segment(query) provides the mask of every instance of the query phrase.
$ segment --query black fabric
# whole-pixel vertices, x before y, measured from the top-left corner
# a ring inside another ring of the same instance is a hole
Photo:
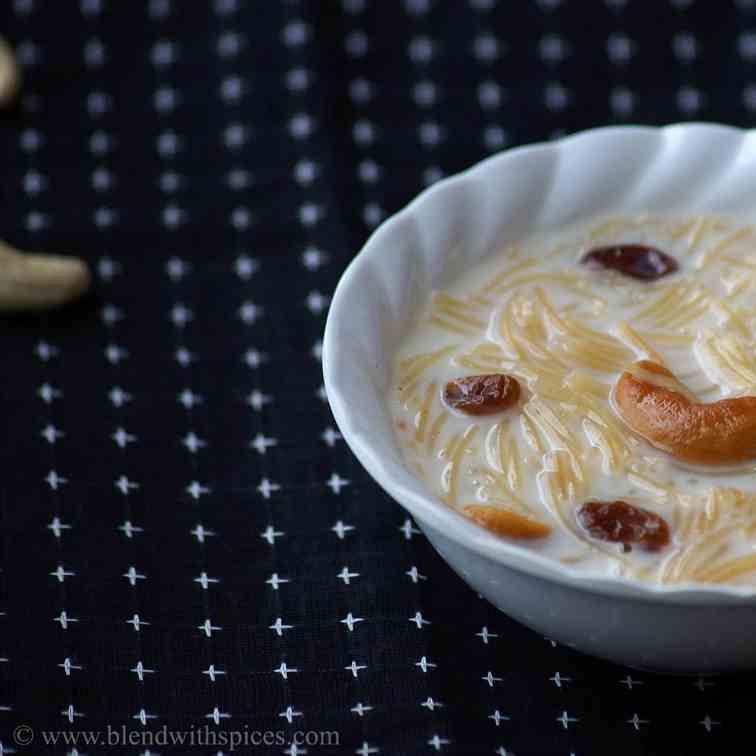
[[[476,596],[444,564],[396,505],[376,487],[339,440],[321,390],[319,347],[329,295],[346,265],[379,219],[397,210],[428,183],[502,148],[608,123],[713,119],[748,126],[755,107],[756,3],[444,0],[247,0],[122,2],[18,0],[2,4],[2,28],[25,62],[23,99],[0,119],[2,236],[20,247],[82,254],[96,271],[96,294],[60,313],[0,319],[4,364],[0,377],[0,752],[67,754],[74,745],[45,745],[43,731],[189,731],[338,731],[339,745],[237,747],[237,752],[320,753],[560,755],[746,753],[751,731],[754,678],[704,680],[656,677],[588,659],[518,626]],[[124,753],[229,753],[213,745],[122,747]],[[34,743],[26,748],[12,740],[18,724],[34,728]],[[102,743],[77,745],[79,754],[117,751]]]

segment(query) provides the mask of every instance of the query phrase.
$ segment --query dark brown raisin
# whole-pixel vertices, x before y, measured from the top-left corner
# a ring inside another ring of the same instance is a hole
[[[674,272],[679,268],[675,259],[663,252],[653,247],[637,244],[621,244],[592,249],[582,257],[581,262],[591,267],[611,269],[633,278],[643,280],[652,281]]]
[[[485,415],[505,410],[518,400],[520,393],[520,387],[518,381],[513,377],[502,374],[489,374],[470,376],[454,380],[446,384],[443,394],[444,400],[449,407],[471,415]]]
[[[659,551],[669,543],[670,538],[669,527],[666,521],[657,514],[642,508],[633,506],[621,500],[609,502],[591,501],[584,504],[577,510],[577,519],[579,524],[590,536],[599,540],[621,543],[625,551],[631,551],[631,544],[638,544],[644,551]]]

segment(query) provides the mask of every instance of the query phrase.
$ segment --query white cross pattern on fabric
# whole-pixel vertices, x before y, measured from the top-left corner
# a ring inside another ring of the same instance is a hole
[[[427,742],[437,751],[442,750],[443,746],[450,744],[451,741],[445,738],[440,737],[438,734],[434,734],[432,738]]]
[[[183,328],[194,319],[193,311],[181,303],[175,303],[171,310],[170,319],[177,328]]]
[[[350,672],[355,679],[357,679],[360,670],[367,669],[367,665],[360,665],[354,660],[349,664],[344,669]]]
[[[303,716],[303,712],[294,710],[292,706],[288,706],[284,711],[279,713],[278,716],[287,720],[290,725],[294,718]]]
[[[310,185],[316,179],[319,174],[319,166],[311,160],[305,159],[297,162],[294,169],[294,179],[300,184],[304,186]],[[306,262],[305,267],[310,267]]]
[[[347,566],[344,566],[341,571],[336,577],[343,581],[345,585],[351,584],[351,579],[357,577],[361,574],[356,572],[351,572]]]
[[[146,575],[138,573],[134,567],[130,566],[127,572],[123,575],[129,582],[131,586],[136,586],[137,580],[146,580]]]
[[[497,709],[487,718],[492,719],[497,728],[499,727],[502,721],[509,721],[510,717],[504,715]]]
[[[157,715],[151,714],[147,712],[143,707],[137,713],[132,716],[132,718],[139,721],[143,726],[147,725],[148,720],[157,719]]]
[[[279,577],[278,573],[273,573],[265,582],[270,585],[272,589],[278,591],[279,585],[288,583],[291,581],[287,578]]]
[[[703,726],[707,733],[711,733],[713,728],[722,724],[720,721],[712,720],[708,714],[704,715],[706,716],[698,723]]]
[[[260,433],[258,433],[250,444],[250,447],[255,449],[258,453],[262,455],[266,454],[268,448],[271,447],[276,446],[278,443],[277,439],[268,437]]]
[[[251,301],[245,301],[240,307],[238,311],[239,317],[245,325],[253,325],[263,314],[263,309]]]
[[[202,671],[202,675],[203,674],[207,675],[211,682],[216,682],[216,676],[222,676],[226,674],[225,670],[220,669],[216,669],[215,666],[211,664],[207,669]]]
[[[110,190],[114,182],[113,175],[107,168],[99,167],[92,172],[90,181],[93,189],[98,192],[104,192]],[[106,282],[110,282],[121,270],[120,264],[108,257],[103,257],[98,262],[97,270],[100,278]]]
[[[321,438],[328,447],[333,448],[337,440],[342,440],[341,434],[336,431],[330,426],[325,429],[321,435]]]
[[[281,490],[281,486],[279,484],[270,482],[267,478],[263,478],[258,486],[256,490],[267,500],[271,498],[271,494]]]
[[[114,406],[119,408],[132,399],[132,396],[116,385],[109,391],[108,398]]]
[[[324,208],[320,205],[310,202],[306,202],[300,206],[298,213],[298,218],[301,224],[306,227],[311,227],[316,225],[322,218],[325,214]]]
[[[429,661],[426,656],[422,656],[420,660],[413,665],[419,667],[423,673],[427,673],[429,669],[436,668],[437,666],[436,664]]]
[[[105,325],[112,327],[121,320],[122,320],[124,316],[122,310],[113,304],[105,304],[101,310],[101,318]]]
[[[243,360],[248,367],[252,369],[256,369],[267,360],[267,354],[266,354],[255,349],[249,349],[244,353]]]
[[[206,495],[211,493],[211,489],[195,480],[190,482],[190,484],[186,486],[185,490],[193,499],[198,500],[201,496]]]
[[[556,718],[556,721],[561,723],[564,729],[568,729],[571,723],[575,723],[579,721],[579,719],[570,716],[565,709],[560,716]]]
[[[45,403],[50,404],[53,400],[63,396],[62,392],[58,389],[53,387],[47,383],[43,383],[39,388],[37,394]]]
[[[424,619],[420,611],[415,613],[414,617],[409,618],[409,621],[415,624],[418,629],[422,629],[424,625],[428,625],[431,624],[430,621]]]
[[[714,681],[708,680],[700,676],[693,684],[699,691],[703,693],[707,687],[717,686]]]
[[[140,632],[142,626],[148,626],[152,623],[141,619],[139,615],[135,613],[132,618],[126,621],[127,624],[131,624],[136,632]]]
[[[214,632],[222,630],[222,628],[218,626],[213,625],[211,619],[206,619],[202,624],[198,626],[198,629],[205,634],[206,637],[211,638],[213,633]]]
[[[411,540],[414,535],[419,535],[420,531],[414,527],[412,522],[408,517],[398,529],[403,533],[406,540]]]
[[[124,449],[130,443],[134,443],[138,440],[137,436],[129,433],[121,427],[118,427],[112,435],[111,438],[119,448]]]
[[[197,524],[191,532],[199,543],[204,543],[207,537],[211,537],[217,534],[213,531],[205,529],[202,524]]]
[[[331,529],[336,535],[339,540],[343,540],[345,538],[345,534],[355,529],[355,527],[351,525],[342,522],[344,521],[338,520]]]
[[[280,674],[283,679],[288,679],[288,675],[291,674],[300,672],[299,668],[291,668],[287,666],[286,662],[281,662],[278,668],[276,668],[272,671],[275,673]]]
[[[114,486],[119,490],[122,495],[127,496],[133,491],[140,489],[140,484],[130,480],[124,475],[122,475],[114,482]]]
[[[629,674],[626,677],[618,681],[620,685],[621,684],[627,686],[628,690],[632,690],[634,685],[640,685],[645,684],[641,681],[633,679]]]
[[[258,261],[251,258],[245,254],[241,254],[236,259],[234,265],[234,270],[236,274],[241,280],[246,281],[259,269],[259,265]],[[235,188],[244,188],[248,182],[248,177],[244,174],[244,183]],[[238,185],[240,182],[236,180],[231,183]],[[239,175],[236,171],[234,175]]]
[[[104,281],[112,281],[121,271],[121,264],[112,258],[106,255],[97,261],[97,275]],[[103,169],[99,169],[92,175],[103,176]],[[93,180],[93,185],[102,184],[102,179]],[[105,175],[111,175],[106,172]],[[103,186],[102,188],[107,188]]]
[[[417,568],[414,564],[405,574],[410,578],[413,583],[417,584],[421,580],[427,580],[427,576],[423,575],[419,573]]]
[[[366,712],[373,710],[374,706],[363,704],[359,702],[352,707],[351,707],[350,711],[357,714],[362,718]]]
[[[304,267],[311,271],[315,271],[326,263],[328,258],[326,254],[319,249],[314,247],[308,247],[302,254],[301,260]]]
[[[62,565],[59,565],[55,571],[50,572],[50,576],[55,577],[61,583],[63,583],[66,577],[73,576],[77,574],[72,571],[66,571]]]
[[[83,670],[83,666],[74,664],[71,660],[70,657],[66,657],[62,663],[57,665],[62,668],[64,672],[65,676],[70,676],[72,671],[78,671]]]
[[[85,716],[84,714],[75,710],[73,703],[67,707],[67,708],[60,712],[62,716],[66,718],[69,722],[69,723],[73,724],[76,718],[81,718]]]
[[[248,187],[252,182],[252,177],[250,173],[242,168],[235,168],[226,174],[226,182],[230,188],[239,191]],[[242,256],[237,259],[235,267],[236,275],[244,281],[245,281],[256,271],[258,266],[257,261],[245,256]]]
[[[370,746],[367,741],[363,741],[363,745],[354,752],[359,756],[372,756],[372,754],[380,753],[380,749],[378,747]]]
[[[261,411],[264,406],[272,401],[272,396],[264,394],[258,390],[254,390],[249,395],[246,402],[256,411]]]
[[[23,176],[23,189],[27,194],[34,195],[39,194],[46,186],[47,182],[44,176],[35,171],[30,171]]]
[[[227,719],[232,718],[230,714],[225,712],[221,712],[217,706],[208,714],[204,717],[210,719],[217,725],[221,724],[220,723],[221,719]]]
[[[632,717],[625,722],[631,724],[636,731],[640,730],[641,725],[650,723],[650,720],[646,719],[641,719],[637,713],[634,713]]]
[[[203,398],[199,395],[195,393],[190,389],[184,389],[178,396],[178,402],[187,409],[191,409],[195,406],[203,402]]]
[[[48,424],[41,432],[41,436],[50,444],[55,444],[58,439],[64,437],[65,433],[57,428],[53,424]]]
[[[127,520],[117,528],[123,532],[127,539],[132,539],[135,533],[141,533],[145,530],[140,526],[136,526],[131,523],[131,521]]]
[[[131,668],[130,671],[136,674],[137,678],[140,682],[144,682],[144,674],[155,674],[155,669],[146,668],[141,660],[139,660],[135,667]]]
[[[195,454],[199,449],[203,448],[207,445],[205,440],[198,437],[193,431],[189,431],[186,436],[182,439],[181,443],[190,453]]]
[[[69,617],[67,613],[64,609],[58,617],[54,617],[53,620],[59,623],[62,629],[67,630],[69,623],[75,623],[79,622],[79,618]]]
[[[553,676],[548,679],[553,682],[557,688],[562,688],[563,683],[571,682],[572,678],[563,676],[557,671]]]
[[[341,491],[341,489],[349,485],[350,481],[346,479],[341,478],[337,473],[333,473],[330,477],[326,483],[333,493],[338,495]]]
[[[481,638],[484,644],[488,644],[489,638],[496,638],[500,636],[492,633],[488,630],[487,626],[483,626],[480,632],[476,633],[476,636]]]
[[[68,483],[68,479],[61,476],[55,470],[51,470],[45,478],[45,480],[52,490],[56,490],[67,483]]]
[[[494,674],[489,670],[486,675],[481,678],[484,681],[489,685],[489,687],[493,688],[496,682],[500,682],[503,678],[492,675]]]
[[[159,179],[159,188],[165,193],[171,193],[177,191],[183,182],[183,177],[174,171],[170,170],[162,173]],[[166,220],[164,210],[164,221]]]
[[[360,622],[364,622],[364,618],[358,617],[354,617],[350,611],[344,619],[339,620],[340,623],[346,625],[349,632],[353,632],[355,625]]]
[[[216,584],[220,582],[220,580],[216,578],[209,578],[206,572],[202,571],[199,577],[193,579],[193,581],[199,583],[204,590],[208,590],[209,584]]]
[[[47,525],[47,528],[52,531],[54,537],[58,539],[61,538],[62,532],[64,530],[70,530],[72,526],[68,524],[63,523],[58,516],[55,516],[51,522],[51,523]]]
[[[285,630],[291,629],[295,626],[287,624],[283,624],[282,618],[278,617],[275,621],[269,628],[275,632],[279,637],[282,637]]]
[[[306,298],[306,307],[314,314],[320,314],[327,308],[330,298],[321,294],[319,291],[311,291]]]
[[[129,354],[127,349],[115,344],[108,344],[104,351],[106,359],[113,365],[117,365],[124,360],[128,358]]]
[[[52,345],[45,341],[39,341],[35,349],[35,352],[41,361],[47,362],[60,354],[60,351],[56,346]]]
[[[259,535],[263,538],[272,546],[274,546],[276,542],[276,538],[280,538],[282,536],[286,534],[281,531],[275,529],[272,525],[268,525],[268,527]]]

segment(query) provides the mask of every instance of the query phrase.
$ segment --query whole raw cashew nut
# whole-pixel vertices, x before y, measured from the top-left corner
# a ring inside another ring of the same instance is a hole
[[[51,308],[62,305],[78,297],[88,289],[91,283],[91,275],[86,263],[79,258],[33,253],[22,253],[0,241],[0,310],[22,310]]]
[[[720,400],[709,404],[699,403],[669,370],[653,362],[641,360],[624,372],[615,385],[613,399],[617,412],[628,426],[654,446],[685,462],[709,465],[725,465],[739,463],[756,458],[756,397],[749,396]]]
[[[0,36],[0,108],[10,104],[19,92],[21,83],[21,72],[13,50],[6,40]]]

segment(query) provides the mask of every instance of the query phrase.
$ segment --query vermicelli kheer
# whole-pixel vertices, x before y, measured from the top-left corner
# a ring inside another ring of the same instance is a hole
[[[756,583],[756,228],[713,217],[643,217],[602,219],[513,244],[461,276],[447,291],[434,292],[401,346],[395,367],[394,416],[408,465],[448,504],[495,533],[575,567],[657,582]]]

